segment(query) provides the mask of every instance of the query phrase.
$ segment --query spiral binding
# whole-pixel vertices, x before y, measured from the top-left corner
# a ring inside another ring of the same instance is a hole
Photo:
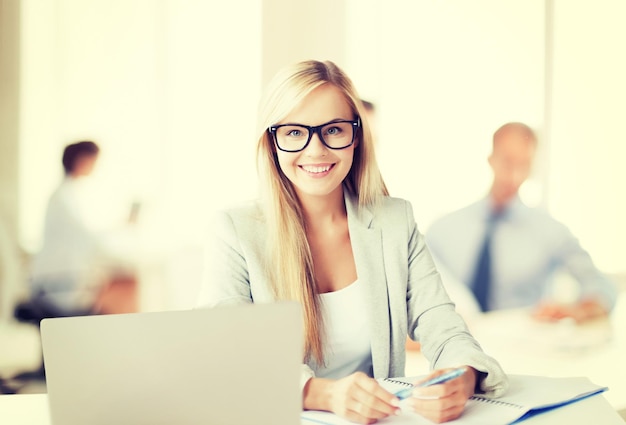
[[[525,407],[514,403],[478,396],[471,396],[470,399],[483,403],[494,405],[506,406],[518,409],[524,409]],[[412,387],[413,384],[403,381],[398,380],[391,378],[384,378],[383,381],[406,387]]]
[[[413,385],[413,384],[406,382],[389,378],[384,378],[383,380],[387,382],[388,382],[399,385],[408,387],[412,387]]]
[[[507,402],[495,399],[481,397],[479,396],[471,396],[470,399],[473,400],[489,404],[495,405],[499,405],[511,407],[519,409],[524,409],[524,406],[519,405],[514,403]]]

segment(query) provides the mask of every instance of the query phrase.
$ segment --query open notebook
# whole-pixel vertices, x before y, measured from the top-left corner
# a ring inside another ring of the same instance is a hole
[[[585,377],[570,377],[560,378],[525,375],[509,375],[510,387],[505,395],[497,399],[488,398],[477,395],[468,400],[464,413],[456,420],[446,423],[453,424],[492,425],[505,425],[515,423],[535,414],[571,403],[591,395],[606,391],[607,387],[598,386]],[[353,424],[329,412],[311,411],[304,411],[302,415],[303,423],[341,425]],[[377,422],[381,424],[431,424],[434,423],[414,413],[404,407],[402,414]],[[399,378],[391,380],[380,380],[381,385],[389,391],[394,393],[406,387],[408,382],[415,382],[418,378]]]

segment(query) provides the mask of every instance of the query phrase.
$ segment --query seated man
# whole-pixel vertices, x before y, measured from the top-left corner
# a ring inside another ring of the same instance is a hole
[[[99,155],[99,147],[92,141],[83,141],[66,146],[62,159],[65,176],[49,200],[45,218],[43,245],[33,258],[30,280],[30,300],[18,306],[15,313],[17,319],[38,323],[42,318],[135,311],[135,282],[131,270],[121,262],[108,239],[111,234],[108,229],[100,229],[93,217],[97,214],[88,180],[94,168]]]
[[[545,320],[557,320],[568,316],[579,322],[605,315],[612,309],[616,298],[616,287],[594,265],[590,257],[567,228],[544,211],[524,205],[518,195],[519,188],[529,175],[537,144],[535,133],[523,123],[508,123],[498,129],[493,136],[493,149],[488,161],[493,172],[493,180],[489,193],[485,198],[435,221],[426,233],[426,241],[445,282],[450,286],[459,285],[470,290],[464,293],[473,295],[479,310],[485,312],[492,310],[533,306],[534,317]],[[577,297],[564,304],[552,297],[550,285],[556,273],[564,270],[572,275],[579,285]]]

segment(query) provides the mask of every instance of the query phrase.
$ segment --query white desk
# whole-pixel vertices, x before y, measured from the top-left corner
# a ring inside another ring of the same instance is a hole
[[[600,394],[560,408],[535,416],[523,421],[523,425],[552,425],[556,424],[581,425],[587,425],[592,423],[606,425],[621,425],[625,423],[601,394]],[[47,394],[26,394],[24,395],[0,395],[0,425],[51,425],[48,413]]]
[[[525,310],[498,311],[466,319],[471,331],[486,352],[498,360],[507,373],[516,374],[562,377],[573,376],[587,376],[593,383],[610,388],[603,395],[617,412],[626,408],[626,293],[622,293],[610,319],[591,322],[579,326],[572,323],[541,323],[532,319]],[[407,352],[406,376],[426,374],[428,370],[428,363],[420,352]]]
[[[0,423],[4,425],[50,425],[47,398],[47,394],[24,394],[22,395],[0,395]]]

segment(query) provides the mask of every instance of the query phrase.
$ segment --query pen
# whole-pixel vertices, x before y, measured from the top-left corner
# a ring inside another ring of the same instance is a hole
[[[405,399],[412,395],[413,389],[416,387],[425,387],[429,386],[443,383],[456,378],[462,375],[466,371],[466,367],[460,367],[445,373],[437,376],[419,384],[399,391],[393,394],[401,400]]]

